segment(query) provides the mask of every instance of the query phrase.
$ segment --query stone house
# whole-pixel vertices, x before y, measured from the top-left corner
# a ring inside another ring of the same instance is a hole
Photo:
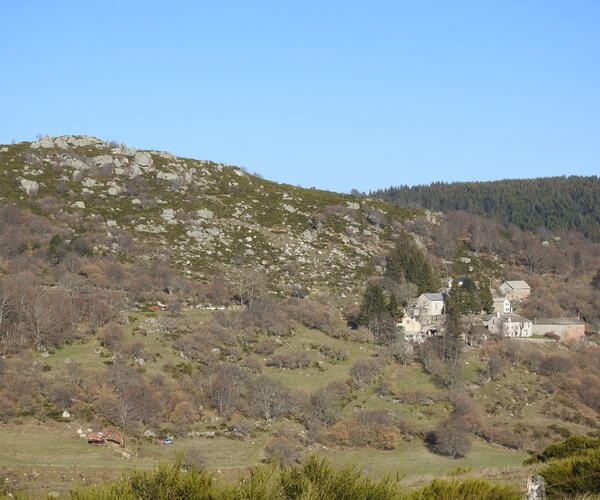
[[[498,312],[489,319],[488,326],[488,330],[495,334],[500,334],[507,337],[531,337],[533,333],[533,325],[532,321],[519,315],[513,313],[503,314]]]
[[[494,313],[500,313],[505,314],[512,313],[513,311],[510,301],[507,296],[502,297],[497,297],[493,298],[494,308]]]
[[[504,281],[498,289],[499,295],[508,297],[509,301],[516,300],[520,301],[525,300],[530,297],[531,291],[531,287],[524,281]]]
[[[414,311],[415,311],[415,315],[421,318],[425,317],[430,319],[434,319],[439,316],[445,314],[445,309],[446,295],[443,293],[440,292],[436,293],[426,293],[422,294],[418,297]]]
[[[537,335],[555,334],[559,336],[562,341],[566,341],[580,339],[585,336],[586,324],[577,318],[541,318],[535,320],[533,324],[533,333]]]

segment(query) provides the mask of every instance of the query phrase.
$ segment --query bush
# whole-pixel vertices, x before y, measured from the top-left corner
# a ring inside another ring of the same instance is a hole
[[[539,369],[542,374],[549,376],[554,375],[558,373],[565,373],[569,371],[573,366],[573,362],[568,358],[564,356],[560,355],[552,355],[543,359]]]
[[[95,486],[91,488],[71,491],[69,496],[73,500],[86,500],[133,499],[155,500],[164,499],[174,500],[203,499],[214,499],[222,497],[211,473],[197,469],[192,470],[186,473],[181,470],[181,460],[172,465],[161,465],[155,472],[145,472],[139,471],[135,472],[128,478],[112,484]]]
[[[439,454],[456,458],[464,457],[471,447],[471,441],[467,429],[467,424],[461,417],[452,416],[441,423],[429,437],[430,444],[433,451]]]
[[[267,445],[265,449],[265,461],[268,463],[274,463],[283,466],[288,466],[299,462],[299,454],[296,445],[290,440],[286,438],[276,438]]]
[[[201,469],[205,467],[207,463],[207,459],[202,453],[200,449],[196,448],[188,448],[183,456],[182,465],[187,469]]]
[[[493,484],[483,480],[472,478],[460,481],[447,479],[438,480],[434,480],[428,485],[413,492],[409,498],[413,500],[447,499],[458,500],[485,499],[487,498],[498,500],[519,500],[523,498],[521,493],[513,486]]]
[[[568,495],[586,494],[593,493],[600,493],[600,449],[589,449],[570,457],[550,464],[540,471],[540,475],[542,475],[548,484],[547,492],[551,495],[555,495],[563,498]]]
[[[378,376],[382,368],[382,364],[380,361],[373,359],[359,360],[351,367],[350,374],[354,382],[358,384],[370,384]]]
[[[300,368],[305,368],[309,366],[311,361],[310,357],[306,351],[287,351],[285,352],[279,352],[273,355],[271,359],[267,363],[268,366],[275,366],[281,368],[295,369]]]
[[[68,497],[72,500],[111,500],[115,499],[134,500],[198,500],[267,499],[284,498],[290,500],[313,499],[362,500],[419,500],[442,499],[462,500],[473,499],[516,500],[522,497],[513,486],[497,485],[478,479],[457,480],[453,479],[435,480],[429,484],[412,491],[407,491],[395,480],[388,478],[377,480],[367,477],[352,466],[338,467],[324,459],[311,456],[304,464],[280,468],[269,466],[260,466],[253,469],[249,477],[234,481],[216,481],[212,473],[196,468],[184,472],[181,460],[172,465],[162,465],[152,472],[135,471],[131,476],[123,478],[116,482],[71,490]]]
[[[600,439],[584,436],[580,436],[572,436],[561,442],[549,446],[543,450],[541,454],[536,455],[527,459],[524,463],[529,464],[561,459],[572,457],[586,450],[600,449]]]

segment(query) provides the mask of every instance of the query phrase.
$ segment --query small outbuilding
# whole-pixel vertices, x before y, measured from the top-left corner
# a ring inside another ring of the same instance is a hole
[[[537,335],[542,335],[553,334],[559,336],[562,341],[576,340],[585,337],[586,323],[576,318],[539,318],[534,321],[533,326],[533,333]]]

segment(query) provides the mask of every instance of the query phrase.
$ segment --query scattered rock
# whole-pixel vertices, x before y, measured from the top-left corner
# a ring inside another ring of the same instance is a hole
[[[39,185],[37,181],[25,179],[20,179],[21,188],[30,196],[34,196],[38,193]]]
[[[54,144],[52,140],[49,136],[45,136],[40,139],[32,143],[30,147],[33,149],[44,148],[54,148]]]
[[[301,237],[304,241],[309,242],[314,242],[317,238],[317,233],[313,231],[309,230],[305,230],[302,234]]]
[[[153,162],[151,155],[147,152],[137,152],[134,157],[134,162],[138,165],[142,167],[148,168],[152,166]]]
[[[208,209],[201,209],[196,211],[197,216],[203,219],[213,219],[214,215],[213,211]]]
[[[176,224],[177,222],[174,209],[167,208],[162,210],[162,212],[161,216],[166,223],[169,224]]]
[[[175,181],[179,179],[179,177],[177,174],[168,172],[160,172],[157,174],[157,178],[162,179],[169,181]]]

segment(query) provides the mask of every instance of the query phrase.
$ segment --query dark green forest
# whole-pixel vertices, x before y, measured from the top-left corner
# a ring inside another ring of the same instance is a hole
[[[504,180],[488,182],[461,182],[449,183],[437,182],[430,185],[408,186],[403,185],[373,192],[372,195],[404,207],[420,207],[445,212],[456,210],[471,212],[485,217],[494,218],[505,224],[512,224],[526,230],[536,230],[543,227],[553,231],[576,231],[581,232],[594,241],[600,241],[600,178],[596,176],[583,177],[578,176],[513,180]]]

